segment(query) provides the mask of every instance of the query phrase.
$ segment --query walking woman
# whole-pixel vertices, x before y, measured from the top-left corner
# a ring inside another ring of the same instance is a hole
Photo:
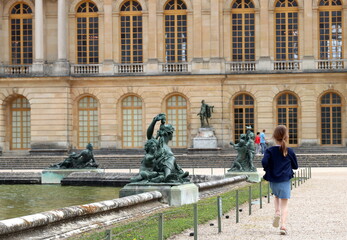
[[[284,125],[280,125],[275,128],[273,135],[274,140],[276,145],[266,149],[264,156],[262,160],[262,165],[265,172],[264,179],[270,182],[270,186],[275,197],[274,203],[275,209],[275,213],[273,221],[273,226],[277,228],[280,226],[280,235],[286,235],[287,233],[286,222],[288,214],[288,199],[290,198],[291,188],[291,183],[290,179],[292,178],[294,174],[293,169],[298,169],[298,165],[296,156],[293,150],[287,146],[288,134],[287,129]]]

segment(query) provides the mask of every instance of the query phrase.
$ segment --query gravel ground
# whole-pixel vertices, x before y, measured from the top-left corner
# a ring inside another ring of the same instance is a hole
[[[198,240],[229,240],[233,239],[244,240],[266,239],[267,240],[277,239],[310,240],[327,240],[331,239],[338,240],[347,240],[347,227],[345,223],[347,222],[347,168],[312,168],[312,178],[307,181],[298,187],[292,190],[292,197],[289,201],[289,214],[287,222],[288,235],[282,237],[279,233],[279,229],[272,227],[272,219],[274,214],[273,199],[271,197],[271,204],[267,203],[267,199],[263,198],[263,206],[261,210],[259,204],[252,207],[252,215],[248,216],[248,204],[240,207],[244,209],[240,214],[240,222],[235,224],[235,213],[233,210],[224,216],[229,215],[230,219],[222,218],[222,232],[218,234],[218,229],[217,220],[210,221],[206,224],[199,225],[198,230]],[[195,239],[189,234],[194,231],[190,229],[180,234],[172,237],[169,240],[190,240]],[[214,226],[209,225],[214,222]]]

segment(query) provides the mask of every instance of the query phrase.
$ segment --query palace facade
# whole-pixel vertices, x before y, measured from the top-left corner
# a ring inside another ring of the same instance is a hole
[[[237,140],[250,124],[255,132],[266,129],[269,139],[276,124],[284,124],[289,128],[290,146],[345,146],[347,142],[346,98],[347,94],[347,54],[345,40],[347,36],[347,0],[341,0],[70,0],[0,0],[0,148],[2,152],[44,152],[65,151],[70,148],[83,149],[90,141],[95,149],[106,150],[143,148],[147,126],[158,113],[166,113],[168,122],[175,127],[172,148],[190,148],[200,127],[199,112],[202,100],[215,107],[210,123],[214,130],[220,148],[230,147],[229,142]]]

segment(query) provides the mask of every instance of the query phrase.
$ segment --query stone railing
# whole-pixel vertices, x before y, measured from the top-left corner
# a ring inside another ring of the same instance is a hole
[[[101,64],[75,64],[71,65],[71,74],[80,75],[91,75],[98,74],[102,72],[100,68],[101,68]]]
[[[317,69],[322,70],[330,70],[343,69],[344,67],[344,60],[315,60]]]
[[[251,72],[256,70],[256,62],[252,61],[254,62],[226,62],[226,72]]]
[[[140,64],[120,64],[116,65],[116,73],[143,73],[144,71],[144,64],[142,63],[138,63]]]
[[[162,198],[162,194],[157,191],[153,191],[116,199],[93,203],[76,206],[66,207],[58,209],[35,214],[21,217],[3,220],[0,221],[0,237],[2,240],[2,235],[11,234],[25,230],[37,228],[49,225],[52,227],[52,225],[61,221],[70,222],[74,221],[77,217],[94,215],[104,213],[108,211],[114,211],[123,208],[131,207],[143,203],[155,200],[159,200]],[[21,239],[30,239],[24,237]]]
[[[16,75],[25,76],[31,74],[32,70],[32,65],[0,65],[0,68],[2,68],[2,70],[0,70],[0,73],[2,73],[6,75]]]
[[[292,70],[297,71],[301,69],[301,61],[273,61],[273,70],[278,71],[285,71]]]
[[[162,63],[160,64],[160,68],[161,72],[170,73],[188,72],[189,72],[189,64],[185,62],[183,63]]]

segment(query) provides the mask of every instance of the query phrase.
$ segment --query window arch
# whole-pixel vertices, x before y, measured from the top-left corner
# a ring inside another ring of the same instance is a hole
[[[88,143],[92,143],[94,148],[99,148],[99,140],[98,107],[98,101],[94,98],[90,96],[82,97],[78,102],[78,148],[85,148]]]
[[[277,99],[277,124],[280,125],[284,125],[287,127],[289,135],[289,139],[288,143],[291,145],[297,145],[298,143],[298,101],[296,96],[290,93],[282,93]]]
[[[169,0],[166,4],[164,8],[165,28],[165,62],[186,62],[187,60],[187,9],[186,5],[183,1],[179,0]]]
[[[234,98],[233,104],[234,104],[234,136],[234,140],[237,141],[240,139],[240,135],[247,132],[246,126],[251,126],[251,129],[254,133],[254,101],[253,97],[247,94],[240,94]]]
[[[319,59],[323,60],[336,59],[343,59],[343,44],[342,11],[342,4],[340,0],[320,0],[319,5]]]
[[[19,3],[12,8],[10,12],[10,25],[11,61],[12,64],[32,64],[33,60],[33,25],[32,20],[33,16],[32,14],[32,10],[27,4],[23,3]]]
[[[139,97],[135,96],[129,96],[122,100],[122,135],[123,139],[122,143],[124,148],[138,148],[143,147],[143,142],[142,119],[142,101]]]
[[[11,126],[11,141],[10,148],[14,150],[25,149],[29,149],[31,140],[31,109],[29,101],[24,97],[21,96],[13,100],[10,106]]]
[[[249,0],[235,0],[232,4],[231,14],[232,28],[231,34],[232,34],[231,44],[232,48],[232,61],[255,61],[255,14],[254,5],[253,1]]]
[[[341,98],[338,94],[330,92],[332,93],[327,93],[322,96],[320,101],[321,115],[321,145],[329,145],[342,144],[342,107]]]
[[[275,4],[275,52],[275,59],[278,61],[290,61],[299,59],[299,45],[298,38],[299,40],[298,25],[298,5],[296,0],[277,0]]]
[[[120,14],[121,18],[121,63],[143,63],[143,43],[142,12],[141,14],[142,9],[140,4],[137,1],[131,0],[126,2],[121,6],[121,10]]]
[[[93,2],[89,1],[84,1],[78,6],[76,15],[77,21],[77,64],[95,64],[99,63],[99,31],[98,10],[97,6]]]
[[[169,97],[166,103],[166,107],[168,123],[170,123],[175,128],[175,132],[171,143],[172,147],[187,147],[187,102],[185,98],[179,95],[176,95]]]

